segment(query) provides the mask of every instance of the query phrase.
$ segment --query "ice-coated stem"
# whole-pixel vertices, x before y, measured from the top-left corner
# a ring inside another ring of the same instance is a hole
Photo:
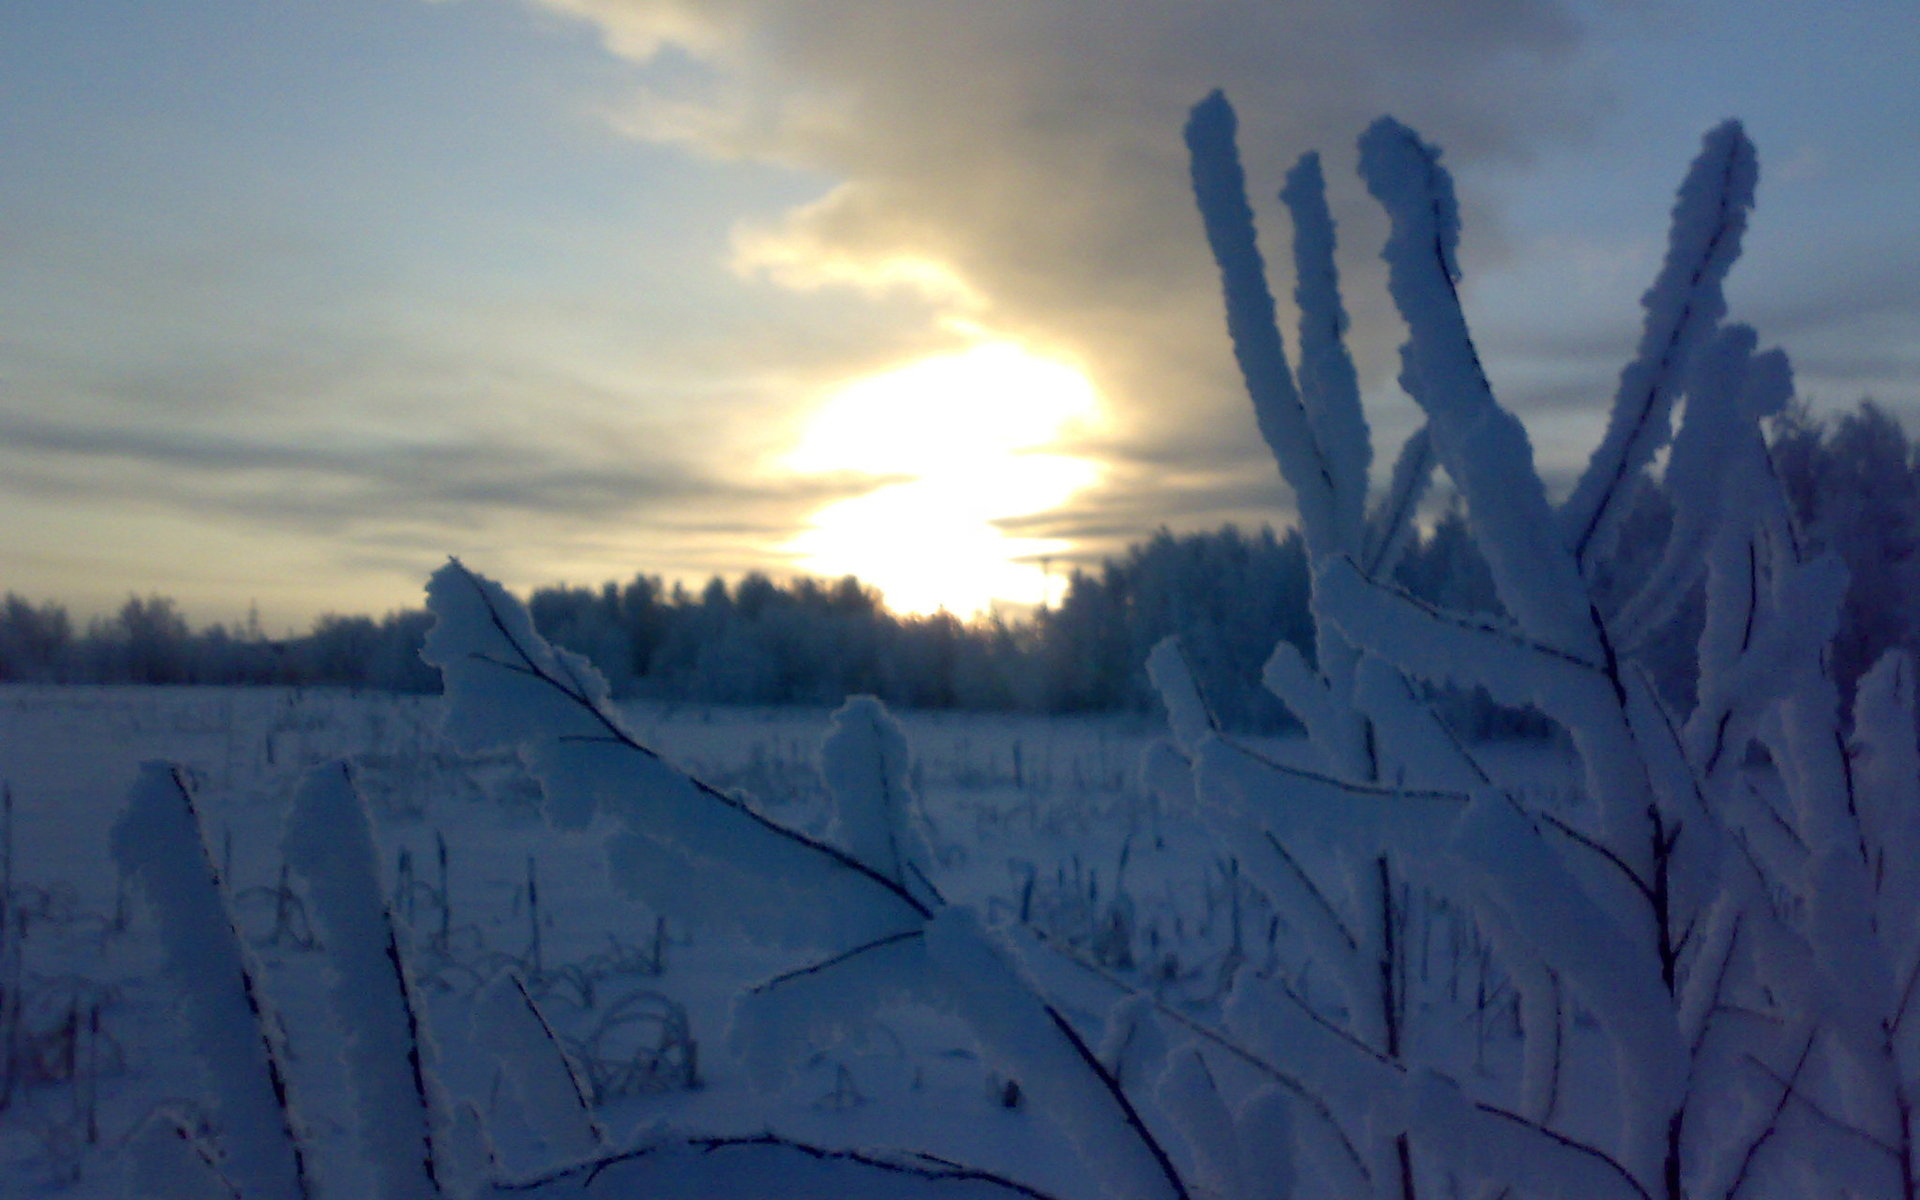
[[[1222,93],[1216,91],[1194,108],[1186,128],[1194,192],[1212,250],[1222,276],[1228,329],[1260,429],[1299,503],[1303,532],[1310,554],[1338,552],[1337,483],[1328,457],[1316,436],[1288,363],[1246,193],[1245,177],[1235,145],[1236,116]]]
[[[1709,132],[1680,189],[1672,213],[1668,247],[1662,269],[1642,301],[1646,315],[1636,355],[1622,371],[1605,434],[1581,479],[1559,513],[1568,545],[1585,572],[1608,553],[1633,484],[1669,436],[1672,410],[1695,348],[1712,333],[1726,313],[1723,283],[1738,255],[1758,176],[1756,155],[1739,122],[1729,120]]]
[[[347,1066],[359,1105],[360,1134],[385,1200],[415,1200],[443,1195],[439,1149],[436,1143],[433,1050],[422,1029],[403,954],[379,876],[378,859],[366,813],[343,762],[316,767],[298,792],[282,842],[287,861],[306,883],[318,930],[328,950],[332,1006],[347,1034]]]
[[[113,851],[121,872],[135,879],[154,914],[166,955],[167,971],[180,991],[186,1032],[207,1070],[212,1102],[221,1119],[227,1174],[248,1200],[308,1200],[313,1195],[300,1127],[291,1106],[281,1052],[265,1025],[257,973],[241,941],[225,899],[220,873],[207,849],[193,797],[178,768],[163,762],[144,763],[113,833]]]
[[[1334,482],[1335,543],[1351,553],[1361,544],[1372,453],[1371,440],[1361,403],[1357,375],[1345,341],[1347,318],[1341,299],[1335,256],[1335,226],[1327,203],[1319,155],[1305,154],[1288,173],[1280,197],[1291,215],[1296,283],[1294,295],[1299,312],[1299,389],[1304,407]]]

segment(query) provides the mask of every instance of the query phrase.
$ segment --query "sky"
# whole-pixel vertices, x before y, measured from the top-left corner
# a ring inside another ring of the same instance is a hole
[[[1464,299],[1497,393],[1526,420],[1548,482],[1570,483],[1596,437],[1661,253],[1674,189],[1709,126],[1738,116],[1760,149],[1760,197],[1731,286],[1732,314],[1793,356],[1802,397],[1826,412],[1872,397],[1920,431],[1920,22],[1909,0],[1554,0],[0,0],[0,589],[98,614],[139,593],[172,596],[191,618],[301,629],[317,615],[417,607],[425,577],[450,554],[516,588],[658,576],[860,574],[902,610],[1010,608],[1057,596],[1065,574],[1153,531],[1288,521],[1291,505],[1239,390],[1179,139],[1188,108],[1217,86],[1231,98],[1284,322],[1287,230],[1273,192],[1300,153],[1324,156],[1364,394],[1383,465],[1415,420],[1393,377],[1403,330],[1385,297],[1378,253],[1386,228],[1352,172],[1357,134],[1390,112],[1442,147],[1462,194]]]

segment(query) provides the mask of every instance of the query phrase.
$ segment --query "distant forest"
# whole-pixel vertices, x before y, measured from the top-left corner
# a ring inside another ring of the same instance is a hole
[[[1164,636],[1178,633],[1217,717],[1236,729],[1279,729],[1290,724],[1280,705],[1259,685],[1258,672],[1275,643],[1284,637],[1312,656],[1306,560],[1298,533],[1226,528],[1202,534],[1161,531],[1094,569],[1074,571],[1059,604],[1019,621],[895,616],[857,579],[777,581],[753,574],[730,586],[718,578],[696,591],[649,576],[593,588],[551,587],[532,593],[529,609],[544,636],[591,659],[622,697],[745,705],[832,704],[851,693],[869,693],[899,707],[1042,713],[1148,711],[1155,705],[1142,666],[1148,650]],[[0,682],[320,685],[422,692],[438,691],[439,679],[417,656],[430,619],[422,610],[367,617],[324,615],[305,636],[273,640],[255,628],[191,627],[167,597],[130,598],[117,613],[78,628],[59,603],[37,603],[9,592],[0,604]],[[1920,454],[1897,422],[1869,401],[1858,408],[1821,422],[1799,409],[1776,422],[1772,450],[1810,542],[1840,554],[1853,574],[1833,663],[1845,689],[1884,649],[1899,643],[1919,651]],[[1449,510],[1397,566],[1398,582],[1413,595],[1448,608],[1499,615],[1491,583],[1459,512]],[[1540,722],[1472,697],[1458,697],[1452,714],[1475,736],[1534,731]],[[1656,553],[1667,511],[1658,487],[1644,488],[1622,551]],[[1684,680],[1699,617],[1683,615],[1667,636],[1672,680]]]

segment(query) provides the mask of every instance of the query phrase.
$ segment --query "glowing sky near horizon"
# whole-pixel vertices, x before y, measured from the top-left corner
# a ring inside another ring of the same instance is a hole
[[[1400,114],[1443,148],[1464,196],[1464,295],[1493,383],[1527,422],[1550,483],[1576,471],[1636,333],[1637,301],[1656,269],[1673,189],[1709,125],[1737,114],[1759,145],[1763,179],[1731,310],[1794,356],[1803,395],[1831,407],[1869,395],[1920,430],[1920,27],[1909,0],[1754,5],[1728,0],[1066,0],[986,6],[963,0],[171,0],[166,4],[0,4],[0,590],[103,612],[134,592],[174,595],[195,620],[236,620],[256,603],[268,628],[417,604],[423,578],[450,553],[516,587],[627,578],[855,571],[911,610],[1032,603],[1044,558],[1057,576],[1153,531],[1288,519],[1291,504],[1253,427],[1221,329],[1217,287],[1186,189],[1179,131],[1189,105],[1218,85],[1234,100],[1277,295],[1286,308],[1285,227],[1271,193],[1299,152],[1324,153],[1365,399],[1385,463],[1413,418],[1394,381],[1400,328],[1380,285],[1381,221],[1352,174],[1353,138],[1379,112]]]
[[[922,615],[943,609],[968,618],[1002,603],[1037,604],[1050,602],[1048,560],[1073,550],[1066,540],[1013,535],[995,523],[1060,507],[1098,479],[1099,467],[1087,458],[1044,451],[1068,430],[1093,426],[1101,412],[1094,387],[1081,371],[1008,342],[983,341],[963,351],[925,358],[853,382],[838,391],[812,416],[785,466],[804,473],[851,471],[886,480],[870,491],[828,504],[811,515],[808,526],[785,547],[801,571],[828,577],[855,575],[880,588],[893,609]]]

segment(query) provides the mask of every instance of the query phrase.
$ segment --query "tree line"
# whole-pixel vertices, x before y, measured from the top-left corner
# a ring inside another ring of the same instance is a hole
[[[1298,531],[1229,527],[1179,535],[1163,529],[1095,567],[1072,571],[1060,603],[1021,619],[899,615],[885,609],[878,592],[855,579],[778,581],[753,573],[732,584],[716,578],[697,590],[646,575],[596,588],[557,586],[535,590],[528,606],[543,636],[592,660],[623,697],[722,704],[832,704],[849,694],[868,692],[898,707],[1046,713],[1150,711],[1156,703],[1142,665],[1151,646],[1177,633],[1217,719],[1233,728],[1271,731],[1290,725],[1278,701],[1261,686],[1256,667],[1282,638],[1312,656],[1306,554]],[[440,679],[417,654],[430,620],[424,611],[322,617],[301,637],[268,638],[254,622],[193,628],[167,597],[131,597],[113,614],[78,625],[58,602],[37,603],[10,592],[0,602],[0,682],[319,685],[418,692],[437,691]],[[1774,423],[1772,452],[1809,542],[1838,552],[1853,573],[1833,662],[1845,689],[1890,646],[1920,649],[1913,599],[1920,591],[1920,449],[1884,409],[1867,402],[1824,421],[1797,407]],[[1449,608],[1501,616],[1487,570],[1456,507],[1445,511],[1399,564],[1396,581],[1414,596]],[[1475,735],[1537,731],[1539,720],[1474,697],[1454,697],[1450,713]],[[1665,633],[1668,687],[1684,689],[1699,618],[1696,605]],[[1664,497],[1651,486],[1640,496],[1632,522],[1650,531],[1666,520]],[[1628,532],[1623,549],[1660,543]]]

